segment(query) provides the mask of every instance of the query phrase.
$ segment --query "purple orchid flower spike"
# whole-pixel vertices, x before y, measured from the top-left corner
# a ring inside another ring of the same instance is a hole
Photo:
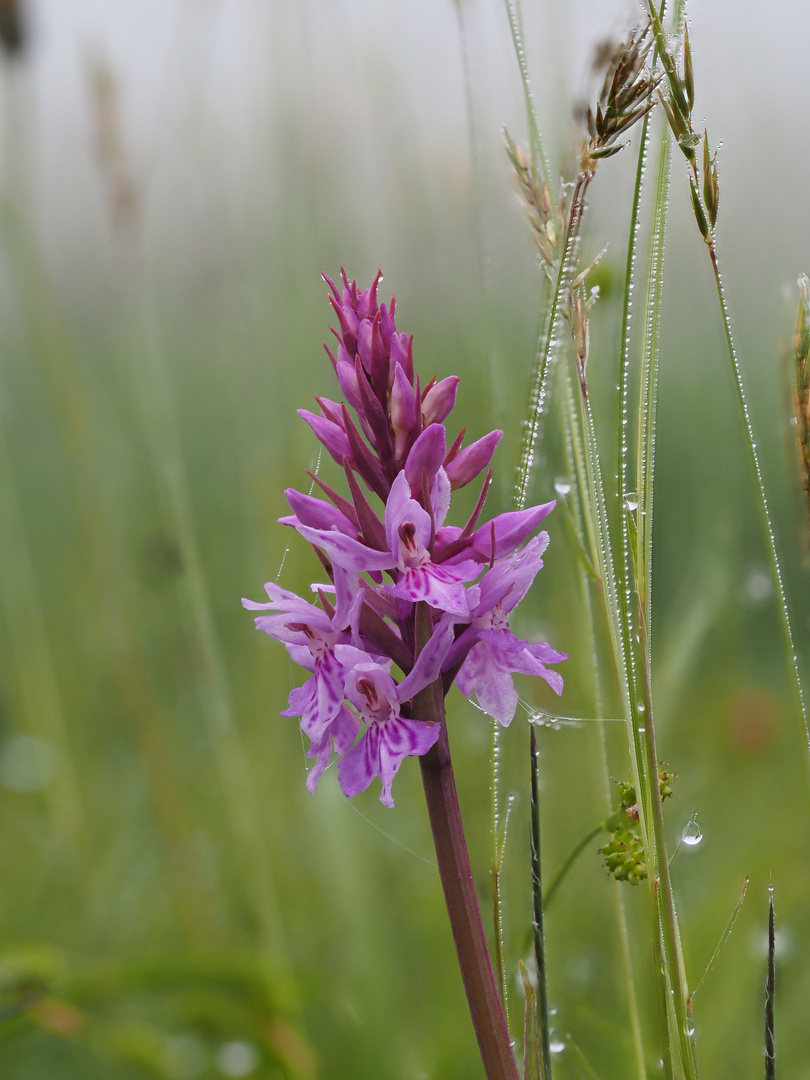
[[[292,513],[280,519],[312,544],[329,581],[315,587],[320,602],[315,605],[273,583],[266,585],[269,603],[242,602],[256,612],[255,626],[285,645],[290,656],[309,676],[290,693],[284,716],[297,717],[310,742],[306,757],[315,758],[305,784],[312,793],[333,759],[344,795],[357,796],[379,778],[383,805],[393,807],[393,779],[408,757],[418,757],[443,886],[471,1012],[488,1076],[517,1080],[517,1071],[481,924],[455,789],[443,702],[453,682],[505,727],[513,718],[518,700],[514,673],[539,675],[559,694],[563,678],[551,667],[566,657],[549,645],[518,639],[508,622],[538,574],[549,535],[535,532],[555,504],[551,502],[481,522],[492,473],[491,462],[503,432],[495,430],[464,447],[464,428],[449,439],[445,423],[456,405],[459,381],[455,375],[424,381],[414,371],[412,338],[396,329],[396,302],[378,303],[379,274],[364,291],[341,270],[342,288],[326,277],[337,322],[335,352],[327,348],[342,401],[316,396],[319,414],[302,409],[299,413],[345,475],[349,492],[341,495],[319,477],[311,477],[325,499],[289,489],[286,494]],[[485,473],[472,514],[464,525],[449,524],[452,494]]]

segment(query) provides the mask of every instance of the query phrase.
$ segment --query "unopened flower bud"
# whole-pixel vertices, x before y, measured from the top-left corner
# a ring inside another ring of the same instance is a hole
[[[442,423],[454,407],[459,380],[457,376],[449,376],[433,385],[423,396],[421,408],[424,427],[436,423]]]
[[[482,472],[490,463],[496,447],[503,436],[503,431],[495,430],[460,451],[453,459],[444,465],[453,490],[463,487]]]
[[[395,436],[395,457],[399,462],[404,457],[407,446],[408,440],[416,425],[418,418],[416,396],[401,365],[397,363],[395,367],[393,383],[391,394],[391,422]]]

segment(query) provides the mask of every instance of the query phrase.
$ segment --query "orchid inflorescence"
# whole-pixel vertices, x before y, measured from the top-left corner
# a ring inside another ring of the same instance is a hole
[[[502,726],[511,722],[519,698],[511,676],[517,672],[542,676],[558,695],[564,683],[559,673],[545,666],[567,658],[548,644],[520,640],[509,629],[509,615],[532,586],[549,539],[547,532],[531,536],[555,505],[553,501],[479,522],[492,476],[490,461],[503,432],[495,430],[463,448],[464,429],[449,443],[444,422],[454,407],[459,379],[455,376],[421,385],[413,367],[412,339],[395,328],[395,300],[377,305],[377,290],[381,274],[363,291],[342,272],[342,291],[325,275],[338,323],[336,355],[326,345],[345,403],[317,397],[320,414],[299,410],[329,454],[345,471],[350,498],[340,495],[316,475],[311,478],[329,502],[291,489],[285,492],[293,514],[280,519],[314,546],[330,582],[311,586],[320,603],[313,604],[274,583],[267,583],[268,604],[242,600],[245,608],[265,612],[255,618],[256,627],[285,644],[291,658],[312,674],[307,683],[292,690],[284,716],[297,716],[311,744],[307,756],[316,758],[306,782],[312,792],[334,755],[339,759],[338,780],[347,797],[366,790],[377,776],[382,782],[381,802],[392,807],[391,783],[405,756],[426,754],[438,741],[443,715],[413,709],[415,696],[434,683],[444,696],[453,682]],[[470,520],[463,527],[445,524],[453,492],[487,471]],[[375,511],[363,487],[383,503],[382,513]],[[391,672],[394,665],[403,673],[398,681]]]

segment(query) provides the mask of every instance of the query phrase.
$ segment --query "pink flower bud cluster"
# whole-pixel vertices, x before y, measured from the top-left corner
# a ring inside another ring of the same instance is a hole
[[[316,398],[321,413],[298,411],[346,475],[348,499],[314,477],[326,500],[289,490],[285,493],[293,514],[281,519],[315,547],[330,582],[317,587],[317,606],[271,583],[266,586],[269,603],[242,602],[246,608],[267,612],[255,617],[257,627],[285,644],[292,659],[311,673],[308,682],[292,691],[285,715],[296,716],[310,741],[308,756],[316,759],[306,784],[312,791],[334,754],[342,790],[350,796],[366,789],[377,776],[382,782],[381,800],[390,807],[392,779],[406,756],[426,754],[440,736],[439,723],[412,718],[413,697],[439,679],[445,695],[453,681],[503,726],[512,721],[518,698],[512,676],[516,672],[540,675],[559,694],[563,677],[547,666],[567,658],[547,644],[522,641],[509,630],[509,615],[528,591],[541,566],[548,533],[533,535],[554,502],[480,521],[492,473],[489,465],[502,433],[497,430],[464,447],[464,429],[449,443],[444,422],[455,406],[458,377],[422,384],[414,370],[411,338],[395,329],[395,299],[387,306],[376,301],[380,275],[362,292],[342,271],[343,290],[326,277],[338,323],[336,352],[327,348],[344,401]],[[473,512],[464,526],[446,524],[452,493],[486,472]],[[416,640],[416,605],[426,605],[433,633],[420,650]]]

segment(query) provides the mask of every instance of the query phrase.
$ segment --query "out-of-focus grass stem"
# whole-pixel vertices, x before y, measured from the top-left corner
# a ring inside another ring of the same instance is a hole
[[[237,849],[244,887],[257,928],[263,951],[278,958],[284,950],[276,907],[275,894],[248,755],[234,719],[225,664],[212,613],[205,571],[197,540],[171,382],[151,310],[144,311],[141,334],[134,334],[131,347],[133,378],[141,399],[141,413],[152,468],[184,558],[183,586],[191,633],[200,651],[202,684],[199,697],[212,745],[212,752]]]
[[[531,89],[523,35],[520,0],[504,0],[515,53],[519,68],[523,90],[532,151],[542,170],[544,182],[549,190],[553,190],[554,186],[535,107]]]
[[[30,734],[41,739],[47,748],[54,748],[56,774],[44,787],[44,797],[49,808],[53,830],[81,852],[86,840],[86,817],[70,744],[60,691],[34,568],[31,557],[5,433],[0,427],[0,560],[4,569],[0,579],[0,600],[10,632],[9,637],[23,710]]]

